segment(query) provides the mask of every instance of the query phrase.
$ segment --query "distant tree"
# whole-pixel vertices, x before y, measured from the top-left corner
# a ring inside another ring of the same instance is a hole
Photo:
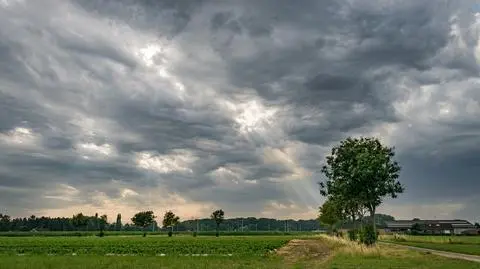
[[[73,226],[79,229],[81,229],[87,227],[89,220],[89,218],[81,213],[77,213],[79,214],[74,215],[71,220]]]
[[[414,235],[416,235],[420,233],[421,231],[421,227],[419,223],[417,222],[415,223],[411,226],[411,233]]]
[[[152,224],[153,224],[155,217],[153,211],[143,211],[135,214],[131,219],[134,224],[143,228],[144,232],[143,236],[145,237],[146,235],[146,230],[145,232],[146,227]]]
[[[413,221],[420,221],[420,219],[418,218],[413,218]]]
[[[97,229],[98,231],[99,227],[99,220],[98,213],[95,213],[94,220],[95,229]]]
[[[2,231],[6,231],[10,230],[11,224],[11,217],[8,215],[4,214],[0,214],[0,230]]]
[[[336,146],[332,148],[331,155],[326,157],[326,163],[322,168],[322,172],[326,177],[326,182],[320,182],[321,194],[337,201],[346,202],[356,201],[369,211],[373,227],[373,232],[376,233],[376,223],[375,214],[377,208],[387,196],[392,198],[396,198],[398,194],[403,192],[404,188],[398,180],[400,168],[397,162],[393,160],[394,155],[394,148],[384,147],[377,138],[368,138],[362,137],[358,138],[348,138]]]
[[[99,225],[100,231],[104,231],[106,226],[107,226],[108,222],[108,218],[106,214],[105,214],[101,216],[100,215]]]
[[[334,226],[344,218],[344,214],[340,205],[338,202],[332,199],[327,199],[324,203],[319,209],[319,216],[318,218],[321,224],[326,225],[330,228],[330,232],[334,231]]]
[[[116,231],[120,231],[122,227],[121,214],[119,213],[118,212],[116,221],[115,225],[115,229]]]
[[[219,235],[219,229],[220,225],[224,220],[224,211],[221,209],[217,210],[216,210],[210,215],[211,219],[215,221],[216,225],[216,237],[220,236]]]
[[[172,229],[168,232],[168,236],[171,237],[173,232],[173,228],[179,221],[179,217],[175,215],[172,211],[167,211],[164,216],[163,221],[163,227],[166,228],[170,228]]]
[[[477,229],[480,229],[480,225],[477,221],[474,225]]]

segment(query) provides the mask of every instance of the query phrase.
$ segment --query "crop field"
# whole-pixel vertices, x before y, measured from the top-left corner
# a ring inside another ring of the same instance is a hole
[[[292,235],[276,236],[242,236],[208,237],[176,236],[169,238],[165,236],[150,236],[144,237],[136,236],[113,236],[100,238],[92,236],[72,237],[0,237],[0,269],[54,269],[58,268],[75,269],[93,268],[98,269],[143,268],[151,269],[160,268],[166,269],[197,268],[233,269],[238,268],[403,268],[473,268],[480,269],[480,263],[449,259],[408,250],[385,247],[366,248],[352,242],[340,241],[324,236],[296,236]]]
[[[403,235],[397,236],[389,235],[381,236],[381,240],[398,244],[406,245],[431,249],[445,251],[474,255],[480,255],[480,236],[417,236]]]
[[[51,231],[29,232],[20,232],[0,232],[0,237],[73,237],[94,236],[98,234],[98,231]],[[288,232],[276,231],[221,231],[220,236],[300,236],[320,234],[319,232],[303,231],[292,231]],[[107,236],[117,236],[136,235],[140,236],[144,233],[141,231],[108,231],[104,233]],[[214,231],[200,231],[196,233],[199,236],[213,236],[217,233]],[[192,236],[192,232],[188,231],[182,231],[178,232],[175,230],[174,235]],[[168,232],[162,231],[157,232],[148,232],[149,235],[158,235],[167,236]]]
[[[113,237],[8,237],[0,238],[0,254],[13,255],[116,255],[148,255],[153,256],[158,255],[162,256],[171,255],[228,255],[232,256],[245,255],[260,255],[266,253],[271,250],[278,248],[287,243],[293,237],[285,236],[279,236],[221,237],[217,238],[213,237],[206,237],[176,236],[171,238],[163,236],[150,236],[146,237],[136,236],[117,236]]]

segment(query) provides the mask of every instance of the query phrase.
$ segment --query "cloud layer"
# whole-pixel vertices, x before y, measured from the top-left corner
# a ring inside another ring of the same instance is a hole
[[[313,218],[322,199],[315,184],[320,178],[319,169],[326,151],[337,142],[350,135],[375,135],[396,148],[403,169],[401,178],[408,191],[395,201],[386,201],[383,211],[402,218],[431,217],[480,219],[478,204],[479,181],[480,107],[479,74],[480,52],[480,15],[475,13],[475,1],[302,1],[302,5],[288,1],[178,1],[114,0],[62,1],[5,0],[0,2],[0,195],[0,203],[13,215],[41,214],[70,215],[79,211],[130,214],[150,207],[159,213],[172,208],[185,218],[207,215],[214,208],[221,207],[230,215]]]

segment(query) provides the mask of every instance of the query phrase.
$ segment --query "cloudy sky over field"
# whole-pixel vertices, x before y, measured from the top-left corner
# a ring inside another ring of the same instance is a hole
[[[464,218],[480,221],[480,76],[480,15],[476,15],[475,1],[388,0],[300,0],[225,1],[211,0],[0,0],[0,210],[14,216],[41,215],[69,216],[77,212],[131,215],[138,210],[153,209],[159,215],[170,208],[185,218],[207,216],[214,208],[223,208],[229,216],[247,216],[314,218],[323,198],[319,195],[317,185],[325,152],[346,136],[375,135],[397,149],[397,159],[403,167],[401,179],[407,191],[396,200],[387,200],[380,211],[401,218]]]

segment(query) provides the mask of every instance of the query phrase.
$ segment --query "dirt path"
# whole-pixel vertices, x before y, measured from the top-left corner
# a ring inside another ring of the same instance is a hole
[[[480,263],[480,256],[475,255],[471,255],[458,253],[443,251],[430,249],[411,246],[399,244],[383,242],[381,242],[381,244],[390,245],[397,247],[401,247],[423,252],[426,252],[437,255],[450,258],[467,260]]]
[[[283,256],[287,264],[294,264],[300,261],[303,262],[310,262],[314,261],[317,262],[325,260],[328,258],[331,252],[330,248],[324,243],[322,241],[313,239],[308,240],[294,239],[275,252],[278,253],[276,254]]]

